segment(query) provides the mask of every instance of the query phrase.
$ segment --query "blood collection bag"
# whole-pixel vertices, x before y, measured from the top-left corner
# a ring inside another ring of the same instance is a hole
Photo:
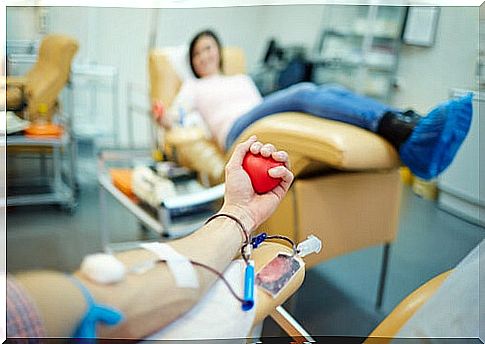
[[[300,268],[302,264],[293,256],[284,253],[280,253],[274,258],[257,273],[256,278],[256,285],[262,288],[273,297],[276,297],[280,292],[289,282]]]

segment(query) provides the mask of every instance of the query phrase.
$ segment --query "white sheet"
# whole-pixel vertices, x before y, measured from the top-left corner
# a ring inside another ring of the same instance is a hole
[[[251,310],[247,312],[242,311],[240,302],[234,298],[222,281],[219,279],[196,306],[181,318],[171,324],[158,332],[145,339],[150,340],[205,339],[234,339],[247,337],[251,329],[255,316],[255,307]],[[241,259],[231,263],[224,273],[224,275],[239,296],[243,296],[244,274],[244,263]]]
[[[181,45],[175,46],[166,47],[159,49],[163,52],[167,54],[169,61],[173,67],[175,71],[181,80],[183,82],[189,79],[193,79],[194,76],[190,67],[190,63],[188,57],[188,53],[189,47],[186,45]]]

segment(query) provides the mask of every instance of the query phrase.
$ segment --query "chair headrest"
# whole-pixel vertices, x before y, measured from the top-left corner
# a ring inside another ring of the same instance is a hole
[[[154,50],[153,53],[159,54],[163,54],[168,57],[169,62],[182,82],[195,77],[192,72],[188,56],[188,46],[184,44],[182,45],[165,47]]]

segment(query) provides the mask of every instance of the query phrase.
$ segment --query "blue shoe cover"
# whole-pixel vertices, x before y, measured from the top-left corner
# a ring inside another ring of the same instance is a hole
[[[439,105],[435,108],[425,117],[420,120],[408,139],[404,142],[399,151],[402,162],[409,167],[413,174],[421,178],[428,180],[436,177],[451,164],[460,146],[464,140],[470,128],[472,116],[472,103],[473,93],[470,93],[458,99],[452,99]]]

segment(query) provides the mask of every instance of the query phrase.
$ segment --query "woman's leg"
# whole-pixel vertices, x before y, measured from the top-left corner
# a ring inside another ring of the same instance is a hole
[[[404,113],[374,100],[354,93],[339,86],[319,86],[309,83],[301,83],[266,97],[262,103],[238,119],[232,127],[226,139],[226,148],[230,147],[240,134],[250,125],[257,120],[269,115],[281,112],[295,111],[308,113],[320,117],[352,124],[374,132],[391,142],[399,152],[402,162],[408,166],[415,175],[425,179],[430,179],[436,177],[450,165],[467,134],[471,124],[472,112],[472,94],[457,99],[453,99],[438,105],[427,116],[422,117],[411,111]]]
[[[452,99],[438,105],[424,117],[420,119],[407,140],[403,142],[399,149],[400,158],[403,163],[408,166],[413,173],[419,177],[426,179],[431,179],[437,176],[450,165],[464,140],[471,126],[472,114],[472,102],[473,94],[471,93],[463,97]]]
[[[388,111],[399,111],[372,99],[356,94],[340,86],[334,85],[329,85],[317,86],[311,83],[300,83],[285,89],[274,93],[264,98],[263,102],[238,119],[233,125],[226,139],[226,148],[230,147],[237,138],[246,128],[257,120],[272,114],[283,112],[303,112],[323,118],[340,121],[354,125],[376,132],[380,118]]]

